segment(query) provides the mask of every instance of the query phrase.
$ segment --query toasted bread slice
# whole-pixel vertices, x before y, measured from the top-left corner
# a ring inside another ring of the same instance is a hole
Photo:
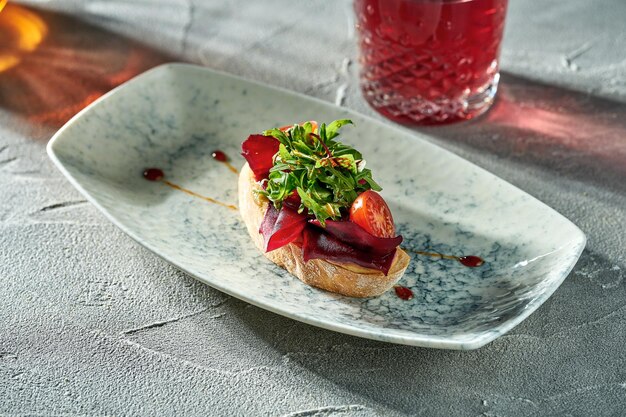
[[[239,177],[239,209],[251,237],[256,247],[269,259],[300,279],[306,284],[329,291],[352,297],[367,297],[378,296],[392,287],[403,275],[409,263],[410,259],[406,252],[398,248],[388,274],[384,275],[381,271],[349,263],[341,263],[315,259],[304,262],[301,248],[292,243],[267,253],[264,252],[264,238],[259,232],[259,228],[269,204],[268,200],[252,191],[261,188],[247,162],[241,170]]]

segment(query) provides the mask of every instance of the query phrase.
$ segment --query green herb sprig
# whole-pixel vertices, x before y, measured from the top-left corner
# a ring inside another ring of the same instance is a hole
[[[327,125],[321,123],[315,132],[310,122],[293,126],[285,131],[276,128],[263,132],[264,135],[274,137],[280,142],[279,151],[274,157],[274,164],[270,171],[266,189],[257,191],[264,195],[278,208],[296,191],[302,201],[297,211],[301,213],[306,210],[313,215],[324,225],[326,219],[337,220],[347,211],[360,193],[370,189],[380,192],[381,188],[372,178],[371,171],[365,167],[366,163],[361,154],[353,148],[334,140],[339,134],[339,129],[344,125],[353,124],[351,120],[344,119],[335,121]]]

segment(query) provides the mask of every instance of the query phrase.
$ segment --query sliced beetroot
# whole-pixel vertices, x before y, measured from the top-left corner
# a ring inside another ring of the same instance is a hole
[[[283,206],[280,211],[271,236],[266,241],[266,252],[272,251],[288,244],[299,238],[307,223],[307,219],[305,215],[296,213],[298,212],[285,206]]]
[[[379,270],[387,275],[392,265],[395,254],[395,247],[390,253],[383,255],[376,254],[360,250],[340,240],[318,228],[309,226],[304,229],[303,236],[303,257],[306,262],[312,259],[320,259],[345,263],[353,263],[368,268]]]
[[[284,246],[298,239],[307,223],[307,219],[305,215],[296,213],[297,211],[284,206],[279,210],[275,209],[273,205],[269,204],[259,232],[263,234],[265,246],[265,251],[269,252]]]
[[[384,238],[373,236],[357,224],[350,221],[340,221],[326,220],[326,226],[323,230],[337,239],[349,245],[362,251],[368,252],[379,255],[385,255],[395,250],[403,240],[402,236],[397,236],[393,238]],[[313,225],[322,228],[321,223],[316,219],[308,221]]]
[[[252,134],[242,144],[242,156],[245,158],[254,174],[257,181],[260,181],[268,176],[269,172],[273,165],[273,157],[278,151],[280,142],[272,136],[266,136],[258,134]]]
[[[278,217],[279,212],[272,204],[268,204],[268,207],[266,211],[263,219],[260,226],[259,231],[265,239],[267,236],[271,236]]]

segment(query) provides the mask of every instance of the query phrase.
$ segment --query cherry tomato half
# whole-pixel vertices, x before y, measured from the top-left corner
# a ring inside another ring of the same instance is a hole
[[[360,226],[374,236],[386,238],[390,238],[395,236],[395,228],[392,216],[389,207],[381,196],[372,190],[368,190],[360,194],[353,203],[350,210],[350,220]]]

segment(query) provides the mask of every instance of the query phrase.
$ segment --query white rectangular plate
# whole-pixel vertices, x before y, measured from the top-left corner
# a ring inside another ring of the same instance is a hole
[[[536,199],[478,167],[408,132],[325,102],[195,66],[171,64],[151,70],[110,92],[73,117],[50,141],[47,152],[66,177],[115,224],[141,244],[174,265],[207,284],[250,303],[291,318],[328,329],[383,341],[436,348],[475,349],[493,340],[524,320],[554,292],[575,264],[585,245],[585,236],[574,224]],[[487,262],[479,268],[468,268],[455,261],[415,255],[400,284],[413,289],[414,299],[404,302],[391,291],[372,299],[352,299],[308,287],[264,258],[254,248],[238,213],[177,191],[160,182],[148,182],[141,177],[144,167],[161,167],[170,181],[199,193],[236,205],[236,175],[211,157],[212,150],[223,150],[237,167],[243,165],[239,145],[250,134],[272,127],[308,120],[327,121],[350,117],[356,126],[343,128],[343,140],[362,151],[392,210],[399,232],[405,237],[404,248],[456,255],[478,255]]]

